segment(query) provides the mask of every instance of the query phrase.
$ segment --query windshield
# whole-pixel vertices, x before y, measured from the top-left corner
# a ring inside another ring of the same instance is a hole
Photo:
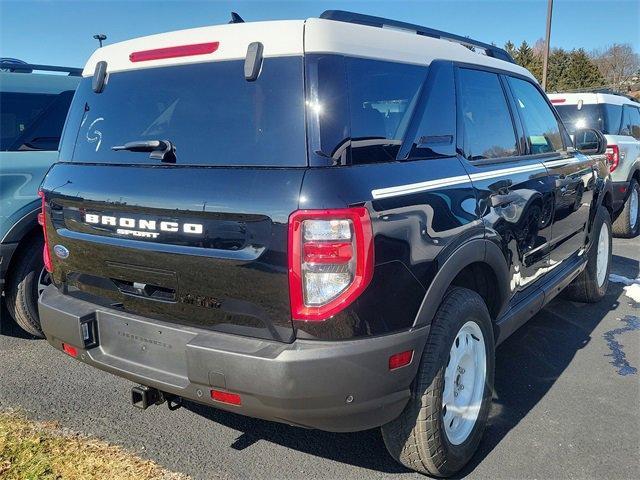
[[[103,92],[96,95],[92,89],[92,78],[84,78],[80,83],[61,149],[61,160],[67,160],[72,155],[74,161],[108,163],[159,163],[146,152],[114,151],[112,147],[140,141],[169,140],[176,148],[176,165],[265,166],[304,166],[306,162],[302,57],[279,57],[265,59],[258,80],[251,82],[244,79],[244,60],[203,63],[110,73]],[[75,148],[65,148],[69,143],[75,143]]]
[[[576,104],[572,105],[557,105],[556,108],[570,134],[573,134],[576,129],[581,128],[592,128],[600,130],[603,134],[617,134],[621,120],[621,106],[608,104]]]

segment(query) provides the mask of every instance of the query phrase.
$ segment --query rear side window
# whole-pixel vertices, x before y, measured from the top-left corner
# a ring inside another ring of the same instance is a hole
[[[307,165],[305,135],[303,57],[274,57],[265,59],[257,81],[245,81],[243,60],[202,63],[110,73],[104,90],[99,95],[93,92],[90,78],[84,78],[80,84],[68,125],[78,125],[77,115],[84,115],[78,128],[66,128],[61,157],[64,161],[72,150],[73,160],[84,162],[135,163],[153,164],[159,162],[149,158],[149,152],[113,151],[112,147],[135,141],[168,140],[176,146],[177,165],[249,166],[303,166]],[[75,150],[67,149],[67,137],[75,138]]]
[[[40,94],[5,92],[0,93],[0,115],[1,119],[0,132],[0,151],[57,150],[61,133],[70,103],[73,96],[73,90],[57,94]]]
[[[531,153],[536,154],[548,153],[561,150],[564,148],[558,122],[550,106],[536,87],[529,82],[508,76],[508,81],[511,87],[515,101],[516,107],[524,124],[525,130]]]
[[[576,104],[564,105],[556,105],[555,107],[569,133],[573,134],[576,129],[589,128],[593,128],[599,130],[605,134],[618,134],[618,130],[621,122],[622,108],[620,105],[607,104],[586,104],[580,102]]]
[[[640,140],[640,111],[637,107],[629,105],[624,105],[623,108],[622,123],[620,131],[620,135],[632,136],[636,139]]]
[[[349,101],[351,121],[351,131],[352,163],[356,164],[395,160],[414,108],[427,71],[427,67],[355,58],[349,58],[347,62],[347,70],[349,89]]]
[[[362,164],[395,161],[427,73],[427,67],[423,66],[327,54],[308,54],[306,58],[308,120],[310,128],[310,152],[336,164]]]
[[[459,83],[458,110],[462,120],[463,128],[465,156],[471,160],[477,160],[512,156],[517,154],[517,140],[507,102],[500,80],[496,74],[477,70],[465,69],[459,69]]]

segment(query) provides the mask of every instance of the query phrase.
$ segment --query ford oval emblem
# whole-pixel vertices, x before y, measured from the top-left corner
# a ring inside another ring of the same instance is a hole
[[[59,259],[67,259],[70,253],[68,249],[62,245],[55,245],[53,250],[57,257],[61,258]]]

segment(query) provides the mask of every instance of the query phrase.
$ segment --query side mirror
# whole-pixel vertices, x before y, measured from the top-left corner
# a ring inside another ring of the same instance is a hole
[[[595,129],[577,129],[574,134],[574,148],[581,153],[589,155],[601,155],[605,153],[607,145],[606,139],[600,131]]]

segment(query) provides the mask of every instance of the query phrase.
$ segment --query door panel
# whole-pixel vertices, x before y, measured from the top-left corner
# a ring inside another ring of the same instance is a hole
[[[483,221],[488,236],[498,244],[504,254],[509,270],[512,301],[516,302],[520,295],[548,270],[548,245],[551,239],[551,220],[553,212],[553,186],[549,183],[548,173],[543,164],[536,158],[523,156],[526,151],[524,134],[508,92],[507,84],[494,72],[458,68],[457,72],[458,108],[458,139],[463,138],[459,148],[463,162],[475,188],[478,199],[478,214]]]
[[[576,152],[567,154],[558,159],[545,161],[555,192],[555,211],[553,221],[553,238],[550,250],[550,262],[553,267],[580,251],[585,244],[590,207],[593,197],[593,191],[595,184],[595,177],[591,158]]]
[[[510,279],[512,296],[517,297],[549,269],[548,252],[548,245],[551,240],[551,220],[553,213],[553,186],[543,164],[535,160],[526,160],[516,157],[496,164],[475,165],[471,162],[467,162],[467,168],[478,196],[479,213],[484,222],[488,236],[496,241],[505,255],[510,271]]]
[[[593,192],[594,175],[589,158],[576,152],[572,148],[568,148],[569,140],[547,98],[537,85],[528,80],[506,76],[515,109],[520,119],[525,133],[527,152],[542,161],[547,169],[554,194],[554,210],[552,224],[552,239],[549,246],[550,256],[550,268],[553,268],[580,250],[585,242],[586,229]]]

